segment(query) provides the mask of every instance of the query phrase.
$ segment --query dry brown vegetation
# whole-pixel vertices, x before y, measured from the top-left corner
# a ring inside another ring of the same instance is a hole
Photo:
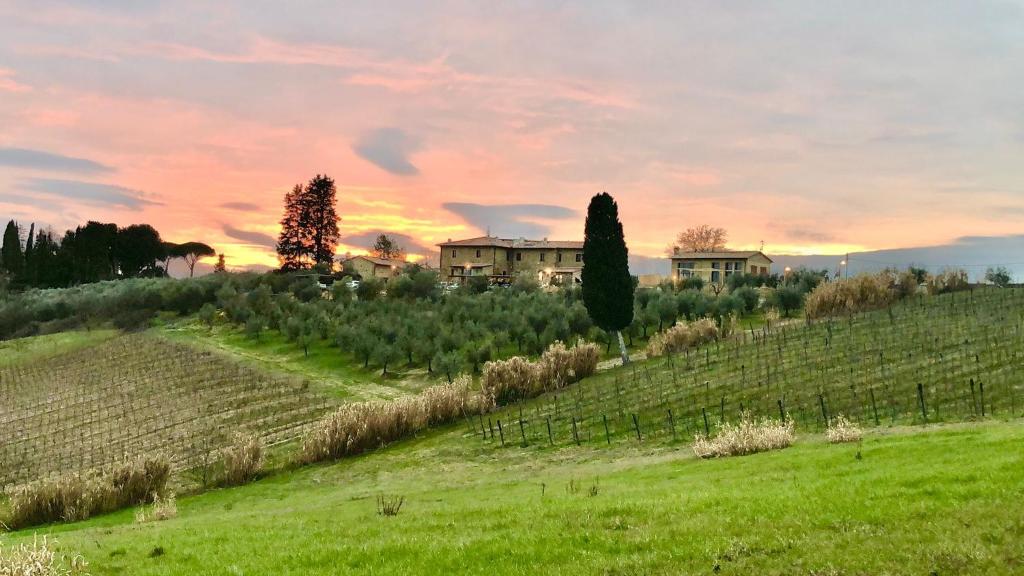
[[[224,472],[223,480],[225,485],[231,486],[244,484],[253,480],[262,472],[264,463],[264,444],[257,434],[235,433],[232,444],[223,450]]]
[[[719,330],[714,321],[707,318],[689,322],[681,322],[651,337],[647,347],[647,353],[649,357],[653,357],[680,352],[716,340],[719,336]]]
[[[805,309],[807,317],[812,319],[851,314],[885,307],[916,292],[918,285],[917,279],[912,272],[885,271],[875,274],[862,274],[849,278],[819,284],[806,298]]]
[[[856,442],[861,440],[863,436],[863,431],[857,425],[841,415],[837,415],[831,422],[826,431],[826,438],[831,443],[835,443]]]
[[[743,455],[783,448],[790,446],[795,438],[794,423],[790,420],[785,422],[769,419],[756,419],[745,412],[737,424],[725,423],[720,427],[716,436],[709,438],[702,435],[696,435],[693,446],[694,453],[701,458],[707,458]]]
[[[10,512],[4,523],[13,529],[59,521],[73,521],[86,519],[94,515],[149,502],[157,495],[164,494],[171,469],[169,460],[161,456],[127,459],[107,469],[80,473],[71,473],[56,477],[34,481],[15,487],[8,492]]]
[[[153,497],[153,503],[151,507],[142,506],[136,513],[136,522],[143,523],[153,521],[161,521],[170,519],[176,517],[178,512],[174,494],[164,497],[156,493]]]
[[[77,555],[70,558],[57,553],[46,536],[34,538],[32,544],[24,543],[6,549],[0,541],[0,576],[64,576],[85,575],[84,570],[88,567],[83,557]]]
[[[303,464],[333,459],[364,452],[408,436],[433,424],[449,422],[469,413],[477,412],[486,407],[480,404],[480,395],[472,392],[472,381],[469,376],[461,375],[452,382],[428,388],[416,396],[387,401],[371,401],[346,404],[317,423],[304,437],[299,459]]]
[[[571,348],[567,348],[562,342],[554,342],[536,362],[520,357],[488,362],[484,366],[481,381],[481,393],[489,405],[500,405],[515,400],[534,397],[546,391],[560,389],[593,374],[596,370],[600,354],[599,348],[595,344],[582,342]]]
[[[313,395],[301,381],[274,377],[240,365],[221,356],[144,334],[124,335],[99,344],[30,363],[0,368],[0,487],[107,466],[122,459],[124,454],[166,453],[174,470],[195,468],[205,461],[216,461],[221,449],[231,442],[231,432],[240,428],[257,431],[268,446],[301,436],[303,428],[329,410],[326,400]]]
[[[966,290],[970,288],[967,275],[965,271],[956,269],[950,269],[929,277],[927,281],[927,288],[929,293],[933,295]]]

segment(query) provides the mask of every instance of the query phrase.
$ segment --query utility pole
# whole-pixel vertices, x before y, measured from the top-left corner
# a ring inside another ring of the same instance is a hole
[[[848,280],[849,274],[850,261],[849,258],[849,253],[846,254],[845,263],[845,276]]]

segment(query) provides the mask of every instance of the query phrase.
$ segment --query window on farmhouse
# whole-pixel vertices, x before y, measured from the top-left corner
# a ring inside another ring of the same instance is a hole
[[[578,263],[582,262],[582,253],[576,253],[575,256],[575,261]]]
[[[516,252],[515,258],[517,262],[522,260],[522,253],[520,252]]]
[[[475,256],[476,258],[480,258],[481,256],[481,250],[477,249],[475,252]]]
[[[456,258],[457,256],[457,249],[453,249],[452,252],[452,258]]]
[[[541,257],[539,259],[541,263],[545,261],[546,254],[542,252],[539,256]]]

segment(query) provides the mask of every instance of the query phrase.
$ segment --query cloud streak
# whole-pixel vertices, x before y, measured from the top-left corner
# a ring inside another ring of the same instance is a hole
[[[276,239],[268,234],[236,228],[228,224],[224,224],[222,228],[225,235],[231,238],[242,242],[249,245],[266,248],[276,249]]]
[[[391,174],[402,176],[411,176],[419,174],[419,169],[410,161],[410,155],[419,149],[420,144],[418,140],[399,128],[380,128],[363,135],[353,147],[353,151],[359,156]]]
[[[111,172],[114,168],[95,161],[38,150],[9,147],[0,147],[0,166],[50,171],[72,172],[86,174]]]
[[[565,220],[579,216],[576,211],[562,206],[543,204],[519,204],[489,205],[470,203],[449,202],[442,204],[443,208],[459,216],[466,222],[483,231],[489,231],[493,235],[509,237],[521,237],[536,238],[547,237],[550,233],[551,227],[535,220]]]
[[[161,205],[161,203],[147,198],[142,191],[115,185],[74,180],[67,180],[43,178],[33,178],[23,181],[22,187],[29,191],[76,200],[93,205],[134,209],[140,209],[144,207]]]

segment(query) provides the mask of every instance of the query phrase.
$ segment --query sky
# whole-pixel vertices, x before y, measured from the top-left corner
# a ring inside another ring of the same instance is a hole
[[[204,240],[226,255],[229,266],[275,265],[273,247],[285,191],[323,172],[337,181],[342,244],[338,252],[363,253],[380,231],[396,235],[412,254],[431,255],[440,241],[483,235],[581,240],[587,202],[603,190],[616,197],[631,254],[657,262],[678,231],[702,223],[727,228],[732,249],[764,249],[769,254],[831,254],[961,245],[976,238],[1020,240],[1024,225],[1024,3],[987,1],[579,2],[136,2],[121,0],[52,2],[0,0],[0,216],[64,231],[88,220],[152,224],[170,241]]]

